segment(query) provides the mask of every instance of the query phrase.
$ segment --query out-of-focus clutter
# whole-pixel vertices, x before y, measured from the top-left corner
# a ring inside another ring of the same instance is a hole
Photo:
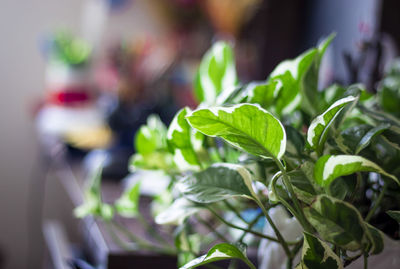
[[[184,106],[194,107],[198,104],[192,93],[192,84],[199,61],[204,52],[215,39],[224,39],[237,44],[239,68],[245,80],[251,78],[252,64],[254,67],[255,53],[249,56],[252,46],[251,41],[240,42],[240,32],[255,12],[262,1],[258,0],[241,0],[232,7],[231,0],[217,1],[211,0],[205,1],[159,0],[145,1],[147,8],[151,20],[158,21],[164,26],[162,34],[142,33],[134,37],[118,36],[112,39],[102,38],[110,33],[103,33],[109,16],[114,17],[134,9],[137,5],[136,1],[89,0],[84,13],[82,34],[86,40],[65,30],[54,32],[44,43],[46,66],[45,80],[46,84],[44,103],[37,117],[38,128],[42,137],[54,136],[67,145],[69,149],[76,149],[80,152],[89,152],[86,163],[91,166],[102,160],[104,165],[103,174],[105,178],[121,178],[128,174],[128,159],[134,152],[133,142],[135,133],[151,114],[158,114],[163,122],[169,123],[177,109]]]
[[[110,132],[105,123],[100,110],[96,105],[97,97],[91,78],[91,56],[92,48],[88,43],[64,31],[59,31],[49,38],[44,45],[45,47],[46,61],[45,84],[45,103],[38,116],[38,126],[40,133],[47,135],[52,135],[57,136],[67,143],[79,148],[88,149],[106,146],[109,142],[110,138]]]

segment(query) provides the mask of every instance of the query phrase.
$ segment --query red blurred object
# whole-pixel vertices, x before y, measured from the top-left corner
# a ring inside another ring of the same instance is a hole
[[[87,89],[85,88],[87,87],[78,86],[76,87],[66,87],[63,89],[58,89],[58,91],[53,90],[49,92],[47,101],[52,104],[54,104],[64,106],[73,106],[85,104],[87,103],[87,101],[91,99]]]

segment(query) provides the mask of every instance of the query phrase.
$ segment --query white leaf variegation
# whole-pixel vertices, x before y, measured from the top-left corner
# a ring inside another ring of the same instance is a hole
[[[307,135],[307,141],[313,150],[321,147],[324,142],[324,138],[329,127],[332,122],[339,113],[344,107],[347,104],[352,102],[356,100],[356,97],[349,96],[335,102],[322,114],[316,117],[311,123],[308,130]]]
[[[202,60],[198,72],[196,85],[196,93],[199,100],[200,101],[210,105],[215,104],[218,94],[225,89],[233,89],[237,83],[237,78],[234,55],[232,48],[226,42],[217,42],[212,47],[205,55]]]
[[[318,159],[314,168],[314,176],[316,181],[319,185],[324,187],[329,185],[333,180],[341,176],[349,175],[358,172],[374,172],[379,173],[394,180],[399,184],[400,184],[399,180],[395,176],[390,174],[386,172],[380,167],[376,164],[360,156],[354,155],[326,155]]]
[[[285,154],[286,144],[286,134],[283,126],[280,121],[267,111],[257,105],[245,103],[229,107],[215,107],[197,110],[190,114],[187,118],[191,126],[206,135],[214,137],[220,137],[224,139],[229,143],[238,148],[260,157],[269,158],[271,157],[279,159]]]
[[[319,239],[313,235],[306,232],[304,232],[304,240],[302,252],[302,259],[299,268],[304,269],[344,269],[343,265],[340,260],[340,259],[331,249],[325,242]]]
[[[167,136],[167,141],[170,149],[174,154],[174,161],[177,166],[181,171],[188,170],[196,170],[200,164],[192,142],[192,130],[185,117],[191,112],[190,108],[186,107],[177,112],[168,129]]]

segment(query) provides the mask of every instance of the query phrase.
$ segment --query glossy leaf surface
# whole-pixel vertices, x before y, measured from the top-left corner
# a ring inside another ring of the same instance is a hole
[[[314,176],[317,184],[324,187],[330,185],[333,180],[341,176],[349,175],[358,172],[374,172],[379,173],[394,180],[399,184],[400,184],[396,177],[386,172],[376,164],[360,156],[354,155],[326,155],[320,158],[319,158],[315,165],[314,170]]]
[[[237,77],[233,50],[226,42],[217,42],[212,47],[204,56],[200,64],[195,83],[195,93],[198,100],[207,104],[214,104],[219,93],[223,90],[229,88],[234,89],[237,83]]]
[[[246,263],[251,269],[256,269],[256,267],[250,262],[246,256],[245,252],[240,249],[234,245],[226,243],[222,243],[216,245],[209,250],[207,254],[197,258],[188,263],[179,269],[186,269],[195,268],[199,266],[208,264],[216,261],[230,259],[239,259]]]
[[[313,150],[321,147],[324,142],[324,136],[332,122],[345,105],[354,101],[356,98],[352,96],[347,97],[339,100],[334,103],[322,114],[316,117],[311,123],[308,130],[307,135],[307,141]]]
[[[220,164],[215,164],[203,171],[195,173],[182,179],[178,184],[178,188],[185,197],[195,202],[202,203],[211,203],[226,199],[231,197],[240,196],[249,198],[256,197],[252,188],[252,182],[251,175],[247,169],[240,165],[222,163]]]
[[[192,130],[185,117],[192,111],[187,107],[186,107],[177,112],[168,129],[167,136],[167,141],[171,149],[174,153],[174,159],[176,164],[180,167],[184,166],[187,167],[193,165],[199,165],[199,162],[196,153],[192,144]],[[181,162],[184,162],[184,164],[180,165]]]
[[[336,255],[326,243],[309,233],[304,232],[304,239],[302,253],[302,257],[300,267],[302,269],[342,269],[343,267],[339,257]]]
[[[268,112],[257,105],[247,104],[242,104],[229,107],[216,107],[205,109],[200,109],[195,111],[190,115],[187,118],[191,126],[208,136],[221,137],[234,146],[255,155],[266,158],[270,157],[281,158],[285,152],[286,144],[286,134],[281,122]]]
[[[366,232],[367,229],[361,216],[357,209],[350,204],[326,195],[319,195],[317,199],[311,206],[304,209],[304,212],[308,220],[318,232],[322,239],[337,245],[345,249],[354,251],[360,249],[364,249],[368,243]]]
[[[142,182],[138,181],[132,187],[127,189],[115,203],[115,207],[117,211],[120,215],[128,218],[132,218],[136,216],[137,216],[139,208],[140,187],[141,183]]]

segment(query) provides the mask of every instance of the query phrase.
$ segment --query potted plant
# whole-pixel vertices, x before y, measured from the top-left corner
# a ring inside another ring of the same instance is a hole
[[[168,188],[154,199],[155,222],[175,229],[175,250],[168,252],[178,255],[179,267],[190,268],[205,265],[214,267],[213,262],[232,258],[231,266],[237,266],[235,261],[242,260],[249,268],[257,268],[246,254],[246,245],[257,247],[261,238],[259,268],[341,268],[351,265],[355,260],[362,259],[366,269],[368,265],[368,258],[383,251],[390,238],[399,239],[400,181],[400,146],[400,105],[400,74],[398,64],[389,70],[376,95],[367,92],[362,85],[341,86],[333,85],[322,91],[317,90],[319,66],[324,53],[334,36],[332,34],[320,44],[294,59],[281,62],[265,81],[240,84],[236,73],[233,49],[224,42],[216,42],[202,60],[195,81],[195,93],[201,105],[193,111],[187,107],[179,111],[167,129],[156,117],[151,117],[146,125],[139,130],[135,140],[137,152],[131,159],[131,170],[136,171],[143,169],[162,170],[171,178]],[[136,217],[140,182],[131,188],[112,206],[101,202],[97,186],[88,189],[86,202],[76,211],[80,217],[91,213],[111,221],[113,213]],[[199,225],[207,226],[212,235],[200,231]],[[201,256],[205,248],[210,249]]]

